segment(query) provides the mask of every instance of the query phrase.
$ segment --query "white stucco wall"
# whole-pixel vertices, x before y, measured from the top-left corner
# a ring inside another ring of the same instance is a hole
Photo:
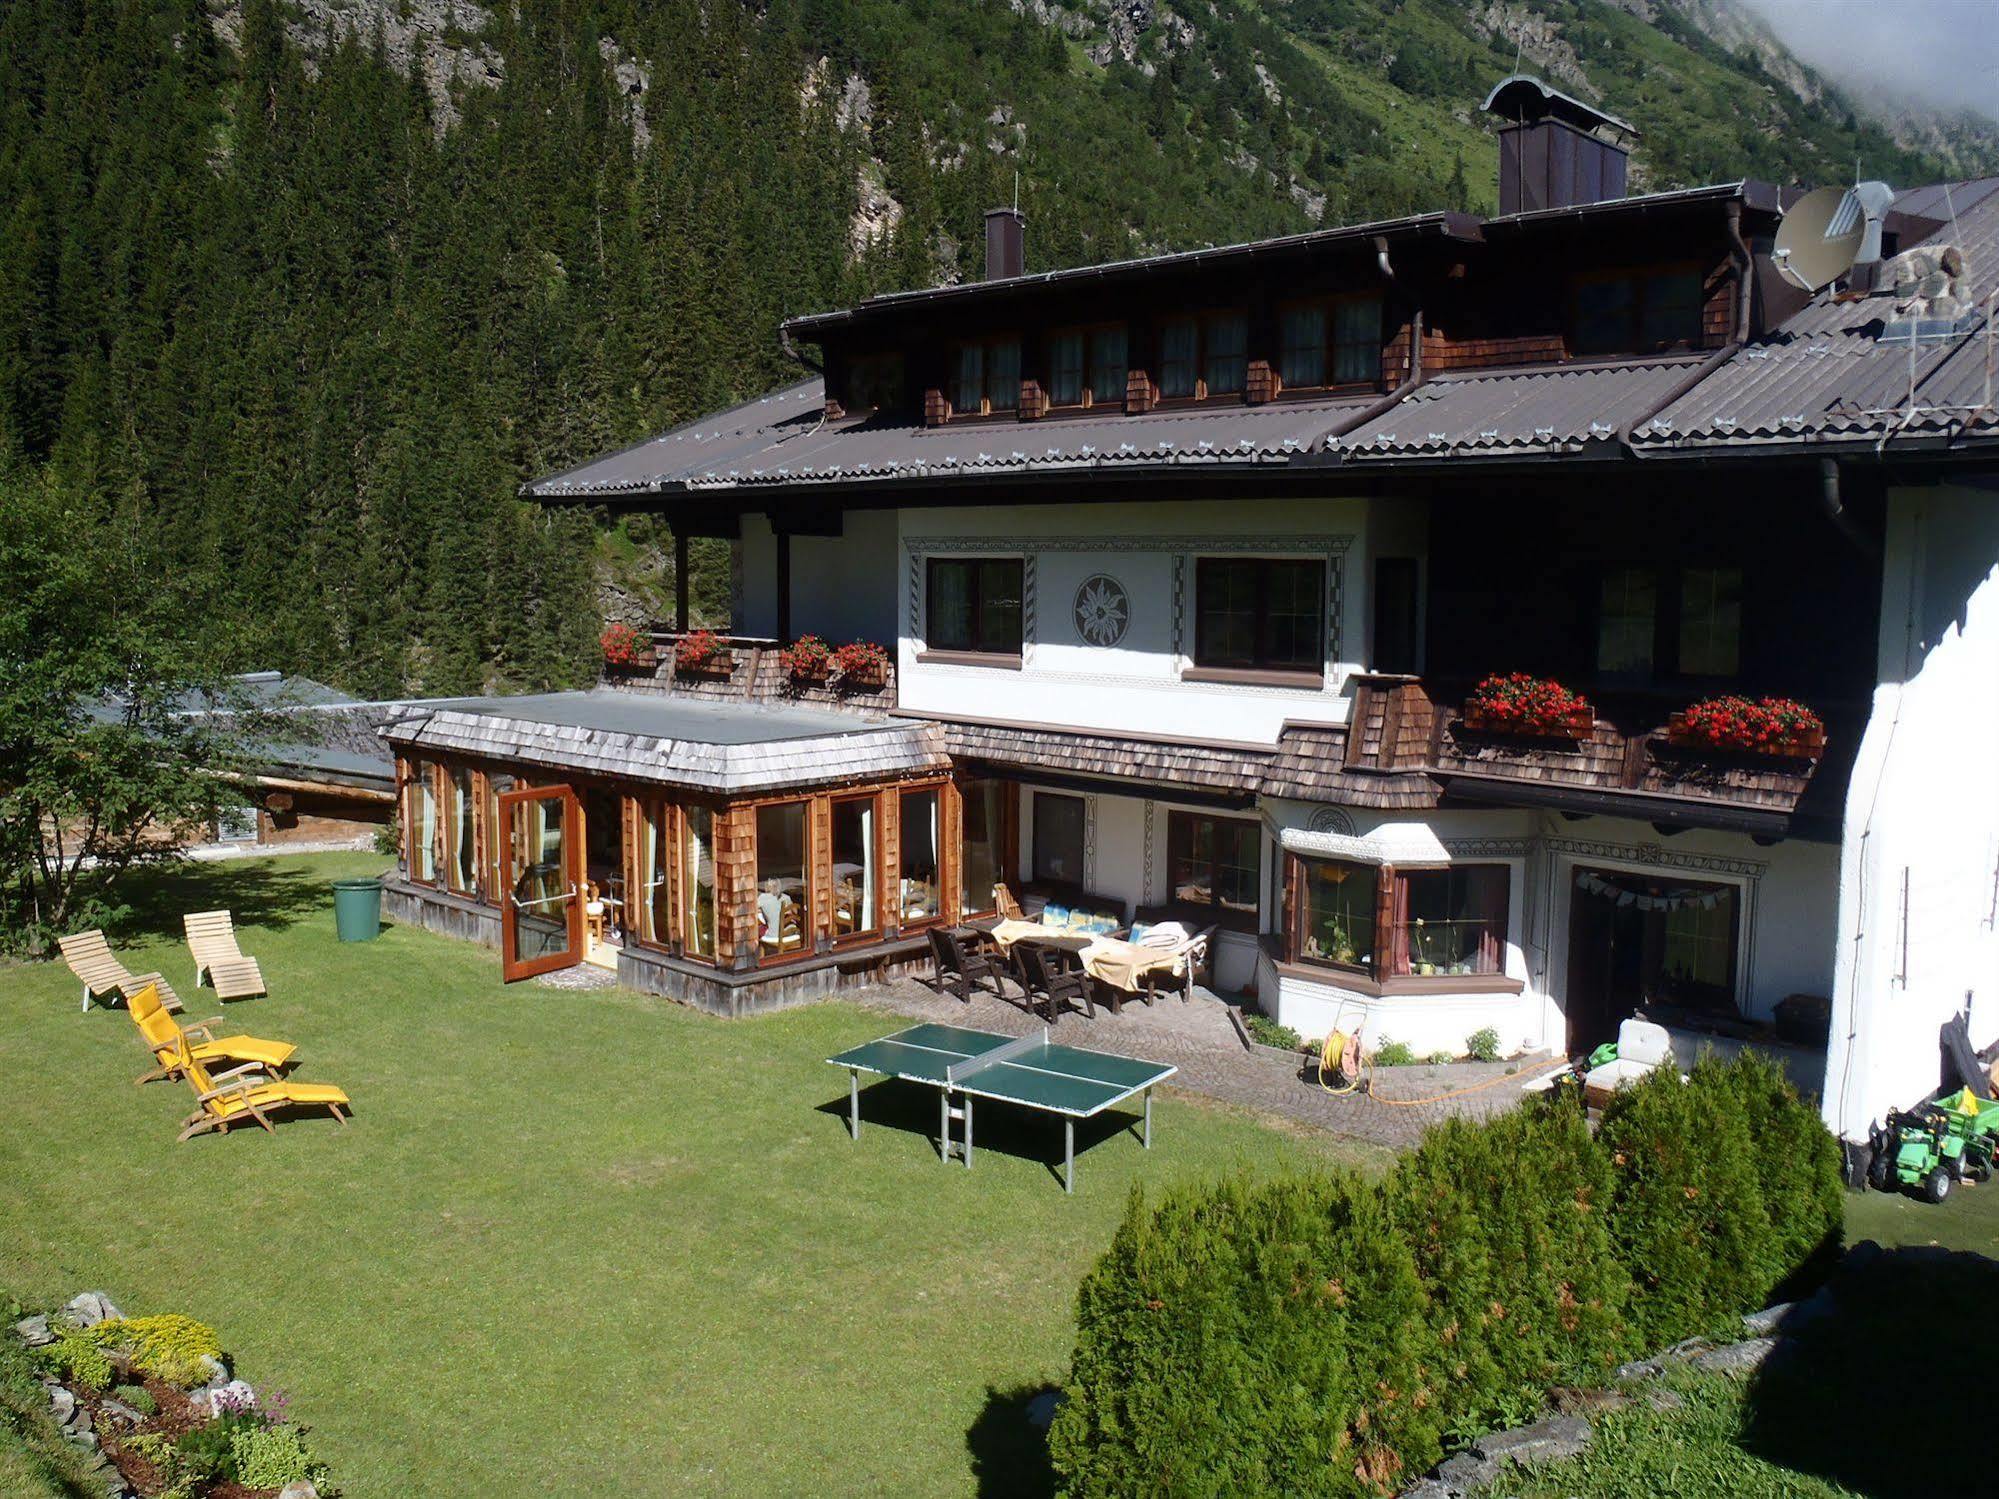
[[[858,639],[893,647],[896,636],[897,521],[895,511],[846,511],[840,537],[794,536],[791,543],[792,628],[795,634],[815,633],[835,645]],[[745,516],[741,535],[743,594],[738,633],[771,638],[777,631],[776,544],[766,516]]]
[[[1890,490],[1883,565],[1879,682],[1847,799],[1841,866],[1832,1048],[1828,1058],[1827,1123],[1845,1138],[1858,1140],[1892,1107],[1913,1104],[1940,1083],[1938,1029],[1951,1016],[1969,1010],[1974,1047],[1999,1037],[1999,729],[1999,494],[1985,488]]]
[[[1367,500],[1234,501],[914,510],[900,513],[900,705],[921,712],[1249,743],[1271,743],[1286,720],[1339,721],[1345,716],[1344,680],[1364,648],[1368,603],[1364,543]],[[1319,556],[1327,561],[1331,614],[1324,684],[1316,690],[1181,681],[1193,649],[1194,563],[1202,555]],[[923,662],[924,562],[931,555],[1022,556],[1029,605],[1021,670]],[[1090,644],[1073,620],[1078,589],[1099,574],[1113,578],[1129,601],[1129,624],[1115,645]]]

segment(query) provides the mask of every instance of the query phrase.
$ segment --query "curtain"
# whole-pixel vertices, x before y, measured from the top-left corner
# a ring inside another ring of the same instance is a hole
[[[1469,913],[1479,922],[1480,931],[1476,971],[1482,973],[1503,972],[1510,872],[1504,865],[1468,870],[1470,885],[1468,893]]]
[[[1408,923],[1409,919],[1409,884],[1406,877],[1396,877],[1385,872],[1390,884],[1390,921],[1387,950],[1387,973],[1391,975],[1405,975],[1411,972]]]

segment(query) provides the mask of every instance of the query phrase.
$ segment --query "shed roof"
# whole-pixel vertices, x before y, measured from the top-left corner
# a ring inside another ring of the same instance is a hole
[[[928,725],[825,710],[597,689],[588,691],[480,699],[433,707],[384,726],[383,736],[405,750],[439,750],[715,792],[735,793],[889,776],[947,766],[937,730]]]
[[[1983,311],[1984,299],[1999,287],[1999,177],[1916,189],[1897,196],[1896,210],[1944,221],[1926,243],[1954,243],[1964,251],[1969,297],[1982,308],[1971,329],[1951,342],[1909,346],[1881,343],[1879,336],[1894,307],[1892,289],[1857,298],[1821,293],[1782,326],[1745,347],[1735,357],[1644,425],[1634,436],[1640,448],[1768,446],[1816,442],[1872,442],[1907,436],[1999,435],[1999,421],[1987,403],[1986,366],[1989,330]]]
[[[1508,450],[1565,453],[1613,446],[1623,426],[1653,410],[1703,359],[1699,354],[1611,364],[1579,364],[1439,375],[1373,420],[1329,443],[1329,448],[1358,460],[1420,455],[1451,456]]]

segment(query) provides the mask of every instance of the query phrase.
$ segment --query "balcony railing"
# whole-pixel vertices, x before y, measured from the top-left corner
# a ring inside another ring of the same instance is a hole
[[[880,682],[851,680],[830,672],[825,678],[792,676],[781,659],[784,643],[774,638],[711,632],[716,651],[700,664],[679,660],[681,641],[705,632],[682,632],[655,626],[650,632],[650,657],[629,665],[604,664],[602,679],[606,684],[636,690],[660,691],[726,700],[804,703],[878,711],[896,707],[896,676],[893,653]]]

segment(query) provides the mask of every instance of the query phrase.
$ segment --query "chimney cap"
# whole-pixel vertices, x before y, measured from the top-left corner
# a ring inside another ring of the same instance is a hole
[[[1481,108],[1515,124],[1551,118],[1587,133],[1607,128],[1636,139],[1640,132],[1632,125],[1552,87],[1536,76],[1517,72],[1501,80],[1489,93]]]

